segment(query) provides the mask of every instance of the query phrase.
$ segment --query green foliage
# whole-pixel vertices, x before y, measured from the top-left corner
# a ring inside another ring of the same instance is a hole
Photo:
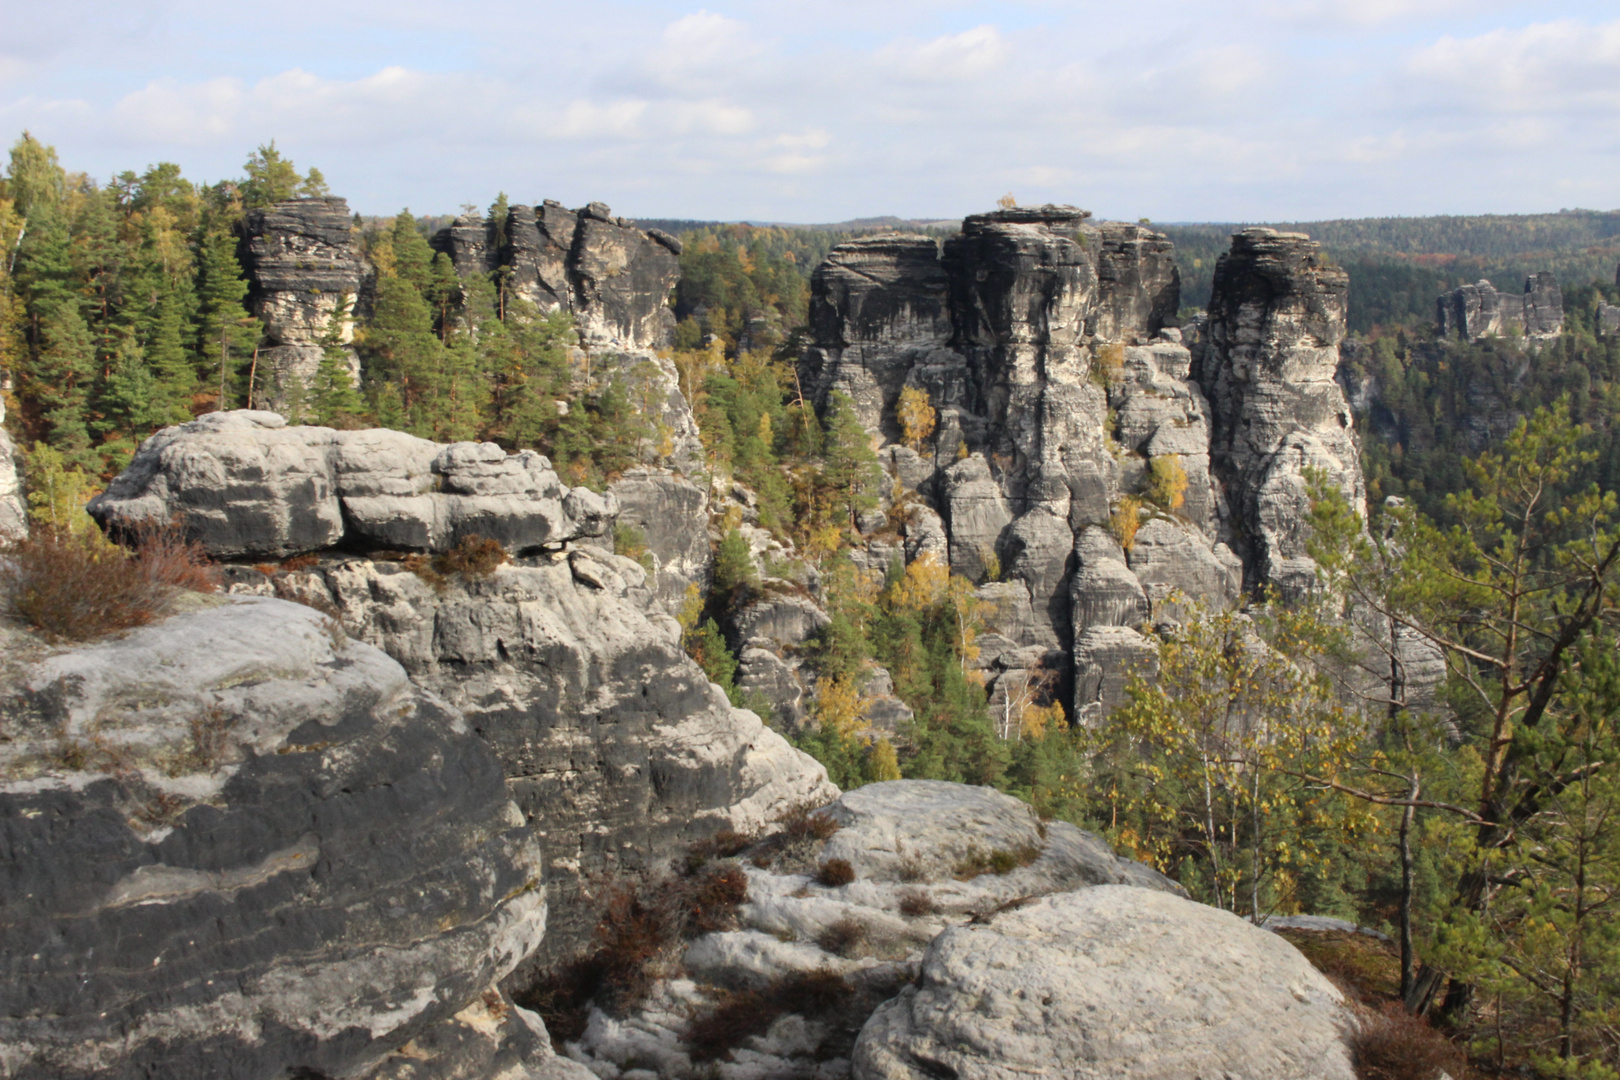
[[[247,160],[243,168],[248,177],[238,187],[244,208],[265,207],[291,198],[320,196],[328,193],[324,178],[317,169],[311,168],[306,176],[300,177],[291,161],[283,157],[272,140],[269,144],[260,146]]]
[[[736,529],[730,529],[723,537],[716,551],[712,592],[724,609],[728,609],[739,603],[749,589],[757,586],[758,580],[747,539]]]

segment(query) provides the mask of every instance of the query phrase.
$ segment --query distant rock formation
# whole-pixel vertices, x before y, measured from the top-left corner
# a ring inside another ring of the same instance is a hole
[[[268,345],[260,350],[258,361],[263,372],[254,404],[278,410],[300,395],[302,387],[312,383],[324,353],[323,342],[330,338],[344,346],[353,340],[355,308],[371,272],[356,246],[347,201],[336,196],[288,200],[246,213],[239,228],[243,267],[250,283],[248,306],[263,324]],[[353,349],[344,349],[344,358],[356,386],[361,368]]]
[[[1287,595],[1301,595],[1314,584],[1314,565],[1306,554],[1304,520],[1310,510],[1305,471],[1320,470],[1364,516],[1365,491],[1351,409],[1336,379],[1340,344],[1345,335],[1348,275],[1322,258],[1318,245],[1305,236],[1256,227],[1234,235],[1230,254],[1222,256],[1215,273],[1200,378],[1214,417],[1211,457],[1214,474],[1229,495],[1236,551],[1244,558],[1247,585],[1273,584]]]
[[[573,314],[582,344],[588,349],[650,350],[667,346],[675,323],[666,299],[679,274],[680,242],[664,232],[638,229],[633,221],[613,216],[605,204],[594,202],[579,210],[569,210],[548,199],[539,208],[523,205],[510,206],[499,236],[494,222],[476,213],[464,214],[434,238],[435,247],[449,254],[461,275],[502,272],[502,288],[536,306],[542,314],[562,309]]]
[[[1555,337],[1562,333],[1564,315],[1562,294],[1555,275],[1547,270],[1532,275],[1525,281],[1523,296],[1498,292],[1488,280],[1461,287],[1437,298],[1437,325],[1441,337],[1473,341],[1488,336],[1507,336],[1517,334],[1532,338]]]
[[[838,246],[813,276],[809,319],[813,340],[800,366],[805,386],[824,408],[835,392],[847,393],[866,426],[885,443],[886,468],[927,505],[905,511],[908,546],[935,522],[953,570],[977,582],[993,616],[982,654],[993,702],[1054,664],[1067,667],[1064,692],[1082,718],[1118,705],[1130,666],[1153,661],[1154,647],[1141,629],[1185,616],[1169,598],[1178,590],[1217,609],[1264,585],[1298,588],[1303,572],[1303,468],[1324,466],[1358,505],[1362,485],[1349,411],[1333,378],[1344,327],[1345,274],[1325,265],[1309,239],[1253,230],[1235,236],[1200,343],[1190,349],[1175,324],[1180,284],[1168,239],[1138,224],[1092,223],[1086,211],[1050,205],[973,215],[942,248],[930,237],[895,235],[864,238]],[[936,431],[920,454],[902,445],[894,406],[907,386],[922,389],[938,413]]]
[[[507,793],[496,756],[453,708],[412,686],[398,664],[308,607],[270,599],[192,596],[168,619],[100,644],[52,648],[24,631],[0,627],[8,671],[0,690],[0,813],[8,832],[0,860],[0,1028],[5,1074],[18,1078],[382,1076],[389,1056],[411,1045],[416,1069],[435,1069],[435,1050],[448,1044],[537,1070],[555,1062],[538,1017],[517,1012],[495,985],[539,945],[547,925],[541,846]]]

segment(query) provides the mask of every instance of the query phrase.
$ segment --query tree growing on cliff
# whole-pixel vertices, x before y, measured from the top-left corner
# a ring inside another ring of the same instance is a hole
[[[871,440],[848,395],[836,390],[831,396],[826,414],[821,473],[822,486],[839,515],[853,529],[861,512],[876,507],[878,500],[877,491],[883,477]]]
[[[322,173],[312,167],[305,176],[300,176],[291,160],[283,157],[273,141],[261,145],[250,155],[244,165],[246,179],[238,186],[243,208],[250,209],[262,207],[293,198],[323,196],[329,193]]]
[[[902,389],[895,411],[896,419],[900,426],[903,440],[910,449],[921,452],[925,443],[933,434],[937,420],[937,413],[932,406],[927,391],[917,387],[908,386]]]

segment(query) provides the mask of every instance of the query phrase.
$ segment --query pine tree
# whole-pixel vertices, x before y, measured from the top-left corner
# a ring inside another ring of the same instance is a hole
[[[853,403],[844,392],[833,392],[828,408],[821,480],[829,497],[851,526],[855,526],[860,512],[876,507],[878,486],[882,480],[882,472],[870,443],[870,437],[855,411]]]
[[[23,389],[39,411],[47,442],[64,456],[70,466],[99,471],[101,464],[92,451],[88,422],[88,396],[95,374],[95,352],[88,327],[72,300],[52,299],[41,305],[36,314],[38,328],[35,355]]]
[[[200,340],[199,352],[214,369],[212,377],[217,388],[216,407],[221,410],[236,408],[240,395],[240,369],[259,339],[259,324],[243,307],[248,290],[236,253],[235,239],[227,232],[216,228],[203,237],[199,273]]]

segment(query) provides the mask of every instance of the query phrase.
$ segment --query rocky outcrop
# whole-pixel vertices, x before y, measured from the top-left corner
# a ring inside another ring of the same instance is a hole
[[[567,558],[504,566],[488,577],[427,581],[401,564],[338,556],[267,582],[256,570],[237,574],[238,589],[283,590],[331,609],[351,635],[380,647],[403,665],[413,681],[462,710],[473,728],[496,750],[513,797],[546,849],[552,921],[541,959],[567,957],[589,942],[599,913],[581,892],[585,879],[611,872],[633,872],[663,864],[690,841],[722,829],[753,832],[790,806],[835,794],[821,766],[789,745],[751,712],[734,708],[680,648],[680,626],[659,609],[638,563],[605,552],[576,550]]]
[[[1441,337],[1473,341],[1484,337],[1519,335],[1535,338],[1555,337],[1562,333],[1564,313],[1561,289],[1553,272],[1543,271],[1527,277],[1522,296],[1499,291],[1487,280],[1462,286],[1437,299],[1437,327]]]
[[[973,215],[941,248],[928,236],[877,236],[837,247],[813,277],[812,347],[805,352],[800,376],[822,403],[841,390],[885,447],[880,457],[895,481],[940,519],[952,571],[979,583],[995,578],[1022,588],[1030,616],[997,622],[986,676],[1029,677],[1025,661],[1053,650],[1073,653],[1073,676],[1062,679],[1061,696],[1081,710],[1117,705],[1124,677],[1117,664],[1151,659],[1142,626],[1186,617],[1175,595],[1218,609],[1267,584],[1298,592],[1314,571],[1304,556],[1305,469],[1324,468],[1357,503],[1362,486],[1350,413],[1334,380],[1338,345],[1344,334],[1345,274],[1324,264],[1308,239],[1256,229],[1239,233],[1222,265],[1209,318],[1189,342],[1174,324],[1180,285],[1168,239],[1139,224],[1093,224],[1084,210],[1052,206]],[[936,436],[920,453],[900,445],[895,405],[905,387],[923,389],[938,415]],[[1095,541],[1133,513],[1143,525],[1130,557]]]
[[[705,489],[676,474],[661,470],[643,468],[630,470],[608,486],[608,493],[618,505],[617,525],[638,532],[650,561],[651,586],[672,615],[677,614],[686,597],[688,586],[697,585],[701,590],[708,582],[711,554],[708,536],[709,501]]]
[[[1211,469],[1230,501],[1232,548],[1244,563],[1246,588],[1272,584],[1286,596],[1301,594],[1314,586],[1314,566],[1306,552],[1309,499],[1306,470],[1318,470],[1363,514],[1365,493],[1351,411],[1336,378],[1340,343],[1345,336],[1346,272],[1326,262],[1317,245],[1306,236],[1254,227],[1234,235],[1231,251],[1217,265],[1199,374],[1212,414]]]
[[[265,208],[248,211],[239,227],[242,264],[250,284],[248,307],[263,324],[266,341],[257,358],[263,372],[255,401],[275,410],[298,398],[315,377],[327,340],[346,346],[354,337],[354,310],[369,270],[355,243],[348,205],[341,197],[320,197],[287,200]],[[356,386],[359,380],[359,361],[352,349],[345,349],[345,362]]]
[[[875,783],[847,793],[819,812],[833,832],[826,840],[798,839],[776,828],[754,838],[735,856],[748,888],[735,927],[692,940],[642,1005],[619,1016],[594,1009],[582,1037],[566,1046],[567,1053],[601,1076],[622,1077],[639,1068],[676,1080],[714,1075],[718,1063],[703,1060],[688,1038],[694,1022],[721,1006],[806,979],[825,987],[820,1012],[787,1010],[753,1036],[736,1040],[718,1074],[743,1080],[799,1076],[837,1080],[850,1075],[853,1035],[873,1009],[915,978],[929,942],[949,928],[983,920],[1035,897],[1104,885],[1134,884],[1142,893],[1178,895],[1180,888],[1145,866],[1117,857],[1102,840],[1063,822],[1040,822],[1026,804],[992,790],[934,781]],[[822,882],[816,870],[837,860],[846,862],[854,879],[841,884]]]
[[[606,205],[596,202],[576,211],[549,199],[538,206],[510,206],[497,238],[492,220],[467,213],[433,239],[436,248],[449,253],[459,274],[466,276],[502,271],[502,288],[534,305],[543,314],[561,310],[571,313],[582,345],[590,350],[653,350],[667,346],[675,321],[666,299],[679,274],[680,242],[666,233],[639,229],[628,219],[614,217]]]
[[[1356,1073],[1345,1037],[1350,1021],[1341,993],[1286,941],[1231,914],[1165,893],[1126,886],[1102,886],[1036,900],[977,923],[945,930],[929,947],[918,980],[870,1017],[855,1046],[853,1075],[860,1080],[923,1080],[945,1076],[971,1080],[1019,1077],[1058,1069],[1068,1075],[1154,1080],[1216,1075],[1271,1080],[1352,1080]]]
[[[0,544],[26,536],[28,529],[27,510],[19,472],[17,449],[3,426],[0,426]],[[4,402],[0,399],[0,425],[4,422],[5,414]]]
[[[158,432],[143,443],[130,464],[87,509],[104,528],[117,533],[177,520],[218,559],[275,558],[342,545],[360,550],[443,551],[474,535],[496,540],[515,555],[609,532],[617,508],[612,497],[562,485],[545,457],[528,450],[510,456],[493,443],[440,444],[391,430],[338,431],[314,426],[289,426],[278,414],[252,411],[214,413]]]
[[[0,628],[5,671],[0,688],[0,810],[7,840],[0,851],[0,1070],[16,1078],[356,1076],[411,1048],[442,1043],[480,1009],[510,1008],[494,985],[540,944],[547,920],[540,843],[507,793],[497,756],[442,699],[413,687],[398,664],[312,609],[274,599],[188,596],[167,620],[100,644],[55,649],[14,628]],[[514,1076],[543,1075],[553,1059],[542,1037],[507,1049]]]

